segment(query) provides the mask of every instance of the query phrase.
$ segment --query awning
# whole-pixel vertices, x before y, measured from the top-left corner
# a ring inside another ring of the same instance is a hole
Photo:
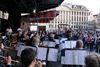
[[[35,11],[35,8],[38,12],[53,8],[54,8],[60,5],[64,0],[0,0],[0,9],[1,11],[5,11],[6,13],[6,10],[9,14],[8,20],[7,23],[8,21],[8,26],[10,26],[14,29],[12,30],[18,30],[16,29],[20,27],[20,24],[21,20],[20,22],[21,18],[21,13],[32,13],[34,9]],[[52,19],[47,19],[47,20],[51,20]],[[44,22],[48,22],[46,20]]]
[[[37,0],[37,10],[40,11],[41,11],[53,8],[58,6],[65,0]]]
[[[17,11],[21,13],[27,13],[28,11],[28,13],[33,11],[35,9],[39,11],[41,11],[53,8],[58,6],[65,0],[0,0],[0,10],[7,11],[14,11],[12,12]]]
[[[48,23],[49,21],[54,19],[54,16],[55,18],[58,14],[59,16],[59,12],[55,10],[51,10],[53,11],[41,12],[37,14],[35,13],[31,14],[30,19],[31,22],[36,23]]]

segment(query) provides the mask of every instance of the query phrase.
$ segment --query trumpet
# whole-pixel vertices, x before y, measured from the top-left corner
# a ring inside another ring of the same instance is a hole
[[[12,60],[12,62],[17,63],[18,63],[20,62],[16,60]],[[0,57],[0,58],[5,59],[7,57],[1,56]]]

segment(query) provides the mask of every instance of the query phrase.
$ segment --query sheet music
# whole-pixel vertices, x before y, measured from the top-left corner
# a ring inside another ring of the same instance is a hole
[[[73,50],[73,63],[74,65],[78,65],[79,64],[78,59],[79,61],[79,52],[78,51],[80,50]],[[81,62],[82,62],[82,61],[81,60]]]
[[[65,64],[71,64],[69,65],[73,64],[73,52],[69,50],[68,50],[66,51],[65,52],[65,57],[66,55],[65,60]]]
[[[17,52],[17,56],[20,56],[22,51],[23,49],[24,51],[24,46],[20,46],[16,48]]]
[[[85,57],[88,55],[86,51],[85,50],[83,51],[78,51],[79,56],[78,63],[80,65],[85,65],[84,61],[85,63]]]
[[[60,47],[60,50],[67,48],[74,48],[76,45],[76,41],[66,41],[63,43],[61,43],[59,47]]]
[[[58,54],[58,49],[50,48],[49,48],[48,59],[48,61],[53,61],[57,62]]]
[[[38,48],[29,46],[21,46],[18,48],[16,49],[19,49],[17,53],[17,56],[20,56],[22,51],[26,48],[31,48],[35,50],[37,50],[37,59],[42,60],[46,60],[47,48],[43,48],[39,47]]]
[[[65,45],[68,45],[65,47],[70,48],[74,48],[76,45],[76,41],[65,41]]]
[[[85,59],[86,55],[87,57],[87,52],[84,50],[65,50],[65,56],[61,57],[61,64],[74,65],[85,65],[85,61],[84,63]]]
[[[31,48],[35,50],[36,50],[36,47],[26,46],[22,46],[22,45],[18,47],[17,48],[17,56],[20,56],[22,51],[26,48]]]
[[[71,48],[71,43],[72,45],[71,41],[65,41],[65,45],[66,47],[64,48]]]
[[[59,41],[59,39],[55,39],[53,40],[57,43],[55,44],[60,44]]]
[[[38,48],[37,57],[37,59],[44,60],[46,60],[47,48]]]
[[[67,40],[67,38],[61,38],[62,42],[63,41]]]
[[[48,47],[55,47],[56,45],[56,43],[51,41],[49,41]]]
[[[49,41],[43,41],[44,46],[47,46],[49,43]]]

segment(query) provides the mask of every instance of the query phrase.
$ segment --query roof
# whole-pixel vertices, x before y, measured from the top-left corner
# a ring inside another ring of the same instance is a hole
[[[62,4],[62,5],[67,7],[68,8],[72,10],[80,10],[89,11],[85,6],[81,5],[76,5],[68,3],[66,4]]]

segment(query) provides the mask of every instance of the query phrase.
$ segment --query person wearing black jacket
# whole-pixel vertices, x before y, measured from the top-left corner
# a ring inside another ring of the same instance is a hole
[[[36,60],[36,58],[37,52],[31,48],[27,48],[23,50],[21,54],[21,63],[23,63],[19,66],[22,67],[42,67],[42,66],[41,62]],[[9,56],[5,58],[6,67],[13,67],[11,63],[12,60],[10,56]]]

